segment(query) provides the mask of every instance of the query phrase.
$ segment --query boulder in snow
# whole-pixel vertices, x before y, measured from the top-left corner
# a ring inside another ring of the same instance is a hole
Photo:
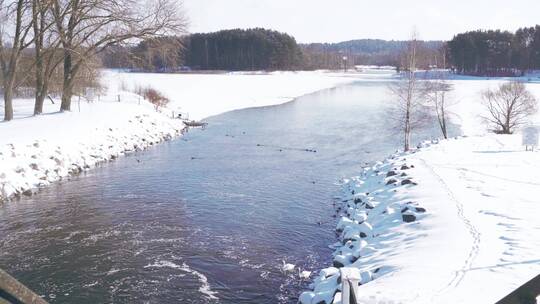
[[[353,225],[354,223],[352,220],[346,217],[341,217],[341,218],[338,223],[336,227],[336,230],[339,232],[344,231],[346,227]]]
[[[410,179],[405,179],[401,181],[401,185],[405,185],[409,184],[414,185],[418,185]]]
[[[403,221],[407,223],[414,222],[416,220],[416,216],[414,214],[410,213],[405,213],[403,214],[402,215]]]
[[[415,207],[416,212],[422,213],[426,212],[426,209],[422,207]]]
[[[337,268],[341,268],[345,266],[342,261],[341,261],[334,259],[333,263],[333,267]],[[340,259],[342,258],[337,258]]]
[[[315,293],[313,292],[303,292],[300,296],[298,302],[302,304],[311,304],[314,297],[315,297]]]
[[[392,185],[397,183],[398,181],[396,179],[392,178],[390,179],[386,182],[386,185]]]

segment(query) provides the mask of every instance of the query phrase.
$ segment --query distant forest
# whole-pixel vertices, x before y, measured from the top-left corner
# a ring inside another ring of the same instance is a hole
[[[171,37],[144,41],[131,48],[112,47],[103,57],[105,66],[115,68],[128,68],[155,71],[166,71],[178,69],[183,66],[196,70],[295,70],[304,68],[302,50],[293,37],[284,33],[259,28],[245,30],[241,29],[229,30],[224,30],[212,33],[206,33],[192,34],[181,38]]]
[[[334,43],[299,44],[292,36],[279,32],[258,28],[245,30],[239,29],[227,30],[211,33],[193,34],[182,37],[168,37],[146,40],[131,47],[110,47],[101,58],[105,66],[111,68],[126,68],[143,71],[214,70],[284,70],[349,69],[359,65],[386,65],[400,68],[403,62],[402,53],[408,41],[390,41],[375,39],[365,39]],[[458,34],[449,41],[424,41],[420,50],[421,56],[420,68],[451,68],[456,73],[472,75],[493,76],[519,76],[530,70],[540,69],[540,26],[519,29],[514,33],[506,31],[490,30],[486,31],[480,30]]]
[[[206,70],[299,70],[352,68],[356,65],[385,65],[400,66],[400,53],[407,41],[389,41],[373,39],[356,40],[332,44],[298,44],[292,36],[284,33],[258,28],[245,30],[240,29],[219,31],[214,33],[194,34],[183,37],[168,37],[144,41],[130,48],[122,47],[112,47],[101,57],[105,66],[111,68],[129,68],[134,70],[153,71],[172,71],[181,69]],[[444,43],[440,41],[429,41],[424,44],[427,51],[437,52]],[[347,56],[347,60],[342,59]]]
[[[521,75],[530,70],[540,69],[540,25],[534,27],[522,28],[513,33],[506,31],[483,31],[479,30],[456,35],[452,40],[447,43],[448,53],[451,63],[457,73],[473,75],[494,76],[516,76]]]
[[[304,58],[306,66],[314,68],[325,68],[332,69],[343,65],[343,57],[346,57],[350,65],[371,65],[400,67],[402,62],[401,54],[403,49],[406,47],[407,41],[403,41],[372,39],[361,39],[335,43],[315,43],[301,45],[304,52]],[[442,41],[424,41],[422,51],[424,55],[424,63],[427,65],[435,65],[439,51],[445,42]]]
[[[185,42],[185,64],[193,68],[207,70],[255,70],[268,69],[272,70],[293,69],[302,69],[302,53],[295,39],[287,34],[269,30],[261,29],[256,29],[242,30],[238,29],[236,30],[225,30],[213,33],[195,34],[188,36]]]

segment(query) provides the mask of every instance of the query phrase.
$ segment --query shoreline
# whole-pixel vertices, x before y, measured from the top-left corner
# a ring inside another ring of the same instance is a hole
[[[46,104],[45,114],[35,117],[31,115],[31,100],[16,100],[17,119],[0,125],[0,130],[7,135],[11,130],[14,135],[0,138],[0,203],[33,195],[43,188],[55,182],[91,169],[100,164],[111,161],[129,152],[144,150],[154,145],[181,136],[185,127],[180,120],[170,118],[168,114],[155,112],[152,105],[145,101],[141,102],[141,96],[121,90],[117,79],[108,83],[108,94],[102,100],[94,103],[73,104],[74,109],[79,108],[79,112],[74,111],[63,113],[55,112],[53,105]],[[292,96],[286,97],[264,95],[247,104],[241,101],[236,105],[230,101],[228,107],[221,110],[212,110],[204,119],[231,111],[253,108],[279,105],[291,102],[302,96],[352,83],[358,80],[357,76],[335,82],[331,75],[307,88],[300,89]],[[265,76],[278,78],[287,73],[273,73]],[[167,113],[174,110],[174,104],[163,110]],[[116,96],[125,100],[120,103],[116,102]],[[102,81],[110,80],[110,75],[106,75]],[[22,103],[22,111],[17,107],[17,103]],[[237,74],[243,77],[247,76],[256,77],[260,76]],[[205,74],[195,74],[200,78]],[[272,92],[273,95],[279,95],[279,92]],[[65,134],[66,128],[70,130]]]
[[[415,163],[407,160],[409,156],[420,150],[415,150],[406,153],[400,152],[394,154],[363,169],[359,176],[344,179],[341,188],[341,193],[338,197],[339,201],[334,204],[338,219],[335,230],[338,237],[338,242],[328,246],[334,249],[332,266],[322,269],[309,288],[313,291],[304,291],[299,298],[299,303],[303,304],[322,303],[341,303],[342,299],[341,280],[341,272],[350,269],[358,270],[359,285],[363,285],[389,274],[394,270],[394,266],[380,262],[366,262],[366,258],[377,255],[378,251],[384,250],[385,235],[391,229],[403,228],[402,225],[415,225],[431,213],[421,202],[401,197],[405,193],[410,189],[419,186],[414,174],[416,170]],[[422,146],[428,146],[435,142],[426,141]]]
[[[306,291],[300,295],[301,303],[341,303],[341,287],[339,266],[349,266],[360,276],[360,303],[465,303],[496,302],[537,275],[540,269],[537,253],[540,248],[540,239],[529,237],[540,233],[535,216],[540,213],[536,198],[540,195],[540,152],[526,152],[521,143],[521,135],[518,129],[514,135],[500,135],[489,133],[480,118],[485,109],[480,102],[480,92],[508,80],[503,78],[477,78],[457,77],[448,81],[455,86],[450,98],[456,102],[450,105],[451,120],[459,125],[464,135],[456,139],[440,140],[435,144],[428,143],[412,153],[396,154],[349,179],[343,190],[342,202],[336,205],[343,218],[337,223],[338,242],[331,246],[334,251],[332,265],[320,271]],[[404,171],[417,185],[386,185],[393,177],[387,176],[390,164],[400,159],[416,168]],[[523,79],[534,96],[540,96],[540,85]],[[349,205],[359,193],[351,193],[350,187],[365,194],[360,204]],[[423,212],[418,213],[402,203],[415,202]],[[538,125],[540,114],[530,117],[530,123]],[[366,209],[365,199],[378,203]],[[385,197],[372,197],[377,192],[385,193]],[[384,216],[378,208],[388,208]],[[402,218],[407,213],[415,217]],[[388,167],[381,171],[377,166]],[[378,237],[369,237],[370,232]]]
[[[359,275],[359,303],[465,303],[496,302],[535,276],[540,269],[536,254],[540,246],[540,240],[529,237],[540,232],[535,216],[540,210],[534,199],[540,195],[540,172],[540,152],[525,152],[519,135],[489,135],[462,137],[421,143],[420,148],[407,153],[399,153],[362,170],[358,176],[345,180],[342,186],[342,194],[336,208],[339,214],[336,226],[339,241],[330,247],[334,249],[332,266],[319,271],[309,289],[300,295],[301,304],[324,303],[341,303],[341,288],[340,269],[352,270]],[[492,286],[489,291],[479,286]]]
[[[127,135],[119,128],[102,128],[96,131],[103,135],[99,143],[87,145],[80,143],[75,145],[80,147],[74,149],[73,145],[61,147],[50,143],[46,140],[37,139],[26,145],[6,144],[0,151],[0,162],[12,163],[11,168],[4,163],[4,172],[0,172],[0,203],[36,194],[41,189],[61,180],[95,168],[101,164],[106,163],[131,152],[143,151],[155,145],[172,140],[182,135],[186,127],[181,124],[176,125],[159,116],[152,117],[148,113],[129,117],[128,122],[136,127],[139,131]],[[159,125],[159,129],[152,129]]]

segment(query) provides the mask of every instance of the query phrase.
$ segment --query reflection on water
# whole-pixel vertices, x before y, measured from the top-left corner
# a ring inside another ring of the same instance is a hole
[[[340,178],[355,174],[362,164],[383,158],[400,146],[399,135],[389,131],[386,115],[388,104],[384,99],[387,86],[379,81],[346,86],[310,95],[280,106],[235,111],[208,119],[209,127],[204,131],[192,130],[184,138],[126,157],[45,189],[33,197],[0,206],[0,265],[53,303],[296,303],[296,297],[308,282],[300,280],[297,272],[285,274],[280,270],[283,261],[297,265],[297,270],[316,270],[329,264],[331,251],[327,246],[335,241],[332,198]],[[438,136],[437,130],[426,130],[420,137]]]

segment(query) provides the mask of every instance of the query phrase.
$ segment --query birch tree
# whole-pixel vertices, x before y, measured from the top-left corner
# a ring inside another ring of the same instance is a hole
[[[425,81],[423,85],[424,97],[427,102],[427,105],[434,110],[438,125],[445,140],[448,138],[448,117],[451,113],[448,111],[448,107],[455,103],[453,100],[449,98],[449,93],[453,90],[453,86],[446,81],[446,54],[444,50],[441,55],[440,65],[442,69],[434,72],[433,80]]]
[[[426,117],[423,104],[423,95],[416,74],[418,64],[418,54],[420,42],[417,37],[417,34],[414,32],[404,51],[402,60],[404,69],[400,75],[400,79],[390,85],[390,90],[394,99],[393,117],[397,124],[398,129],[402,132],[403,140],[403,145],[404,151],[409,151],[411,146],[411,137],[413,130],[425,123]]]
[[[425,101],[427,101],[427,105],[432,108],[435,113],[437,120],[438,125],[445,140],[448,138],[448,117],[450,114],[448,110],[448,106],[452,104],[448,97],[448,93],[453,90],[453,86],[446,81],[442,78],[424,82]]]

